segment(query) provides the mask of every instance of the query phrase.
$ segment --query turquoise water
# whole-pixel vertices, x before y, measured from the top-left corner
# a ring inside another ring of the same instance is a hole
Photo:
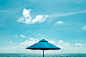
[[[27,54],[23,53],[0,53],[0,57],[42,57],[44,56],[41,54],[29,54],[25,53]],[[78,53],[80,54],[73,53],[75,54],[71,53],[73,54],[45,54],[45,56],[44,57],[86,57],[86,54]]]

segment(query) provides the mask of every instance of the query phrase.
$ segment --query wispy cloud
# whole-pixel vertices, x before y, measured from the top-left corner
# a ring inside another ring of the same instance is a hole
[[[77,39],[75,40],[71,40],[74,41],[83,41],[83,39],[79,39],[81,40]]]
[[[42,34],[37,34],[40,35]]]
[[[44,35],[41,36],[44,37]]]
[[[86,13],[86,10],[82,10],[84,11],[74,12],[70,13],[58,14],[52,15],[49,17],[56,17],[67,16],[77,14]]]
[[[76,46],[82,46],[84,44],[79,43],[75,43]]]
[[[77,39],[75,40],[71,40],[74,41],[80,41]]]
[[[79,40],[82,41],[83,41],[83,39]]]
[[[85,30],[86,30],[86,25],[84,25],[82,29]]]
[[[85,43],[84,45],[86,45]]]
[[[59,24],[66,24],[64,22],[60,21],[56,22],[55,21],[55,26]]]
[[[18,35],[17,34],[12,36],[15,38],[18,38]]]
[[[23,38],[25,38],[27,37],[22,34],[19,35]]]
[[[12,42],[12,41],[9,42],[12,44],[17,45],[17,44]]]
[[[39,35],[42,37],[44,37],[44,35],[38,34]]]
[[[19,18],[18,21],[19,22],[21,22],[27,24],[34,24],[38,22],[40,23],[45,21],[47,18],[48,17],[50,16],[48,15],[37,15],[33,20],[30,14],[31,9],[28,10],[24,8],[23,11],[22,15],[23,13],[23,17]]]

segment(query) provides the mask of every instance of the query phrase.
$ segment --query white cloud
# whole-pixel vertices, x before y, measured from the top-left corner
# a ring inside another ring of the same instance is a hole
[[[44,35],[41,36],[44,37]]]
[[[77,39],[75,40],[71,40],[74,41],[80,41]]]
[[[53,40],[51,40],[47,42],[54,44],[55,44],[55,41]]]
[[[75,39],[77,40],[71,40],[74,41],[83,41],[83,39],[79,39],[81,40]]]
[[[19,35],[23,38],[25,38],[27,37],[21,34]]]
[[[12,43],[12,41],[9,42]]]
[[[36,16],[36,18],[32,20],[31,24],[32,22],[33,24],[37,22],[44,22],[48,16],[49,15],[40,15]]]
[[[24,8],[23,11],[23,13],[22,13],[24,17],[30,17],[30,13],[31,9],[27,10]]]
[[[85,30],[86,30],[86,25],[84,25],[82,29]]]
[[[48,51],[51,53],[55,52],[56,54],[56,52],[61,53],[75,53],[73,52],[77,53],[82,52],[86,52],[85,50],[86,50],[83,46],[78,46],[80,47],[74,46],[76,47],[72,46],[73,45],[67,42],[62,41],[64,40],[59,40],[57,43],[53,40],[49,40],[47,41],[57,46],[58,47],[62,48],[61,49],[57,51],[50,51],[52,52]],[[20,53],[24,52],[27,53],[25,52],[29,53],[27,52],[29,51],[33,53],[37,53],[38,49],[37,51],[32,50],[34,51],[27,50],[26,51],[26,47],[27,47],[36,43],[40,40],[39,39],[29,38],[29,40],[25,40],[27,41],[22,42],[17,45],[10,48],[7,48],[3,49],[5,48],[1,49],[6,52],[6,51],[10,50],[10,52],[14,52],[17,53],[15,52]],[[12,43],[14,42],[10,41],[11,44],[14,44]],[[76,45],[78,45],[77,43]],[[81,45],[80,43],[79,45]],[[86,45],[85,43],[84,45]],[[40,53],[39,51],[38,53]],[[46,53],[47,53],[47,52],[46,51]]]
[[[44,37],[44,35],[38,34],[39,35],[42,37]]]
[[[85,43],[84,45],[86,45]]]
[[[57,46],[62,48],[59,50],[61,53],[81,53],[82,51],[82,53],[86,52],[85,50],[86,50],[84,46],[82,46],[83,44],[78,43],[74,44],[76,45],[75,47],[74,45],[67,42],[62,41],[64,40],[59,40]],[[77,45],[78,45],[79,46],[77,46]]]
[[[10,42],[11,44],[16,45],[18,44],[12,42],[11,40]]]
[[[66,42],[62,41],[64,40],[59,40],[57,46],[61,47],[61,49],[70,49],[70,43]]]
[[[37,34],[40,35],[42,34]]]
[[[75,43],[76,46],[82,46],[84,44],[79,43]]]
[[[41,23],[39,22],[44,22],[47,18],[48,17],[50,16],[48,15],[37,15],[33,20],[30,14],[31,9],[27,10],[24,8],[23,11],[22,15],[23,13],[23,17],[19,18],[18,21],[19,22],[21,22],[27,24],[36,24],[34,23],[38,22]]]
[[[25,48],[38,42],[39,40],[38,39],[30,38],[28,38],[30,39],[25,41],[21,43],[20,42],[18,48]]]
[[[30,15],[30,13],[31,9],[27,10],[24,8],[23,11],[22,15],[23,13],[23,17],[19,18],[18,21],[18,22],[27,23],[25,24],[30,24],[30,22],[32,18]]]
[[[18,22],[20,22],[24,23],[24,18],[22,17],[18,19]]]
[[[18,38],[18,35],[17,34],[12,36],[15,38]]]
[[[60,21],[56,22],[55,21],[55,25],[62,24],[66,24],[64,22]]]
[[[79,40],[82,41],[83,41],[83,39]]]

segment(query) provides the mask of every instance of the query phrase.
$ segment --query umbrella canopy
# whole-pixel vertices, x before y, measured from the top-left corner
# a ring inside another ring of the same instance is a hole
[[[44,40],[40,40],[39,42],[28,47],[26,49],[39,50],[43,50],[43,57],[44,57],[44,50],[57,50],[62,49],[54,45],[43,39]]]
[[[26,48],[27,49],[40,50],[59,50],[60,48],[54,45],[43,39],[44,40],[41,40],[37,43],[31,46]]]

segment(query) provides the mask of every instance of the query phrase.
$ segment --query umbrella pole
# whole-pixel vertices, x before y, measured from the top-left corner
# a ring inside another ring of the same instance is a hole
[[[43,50],[43,57],[44,57],[44,48]]]

